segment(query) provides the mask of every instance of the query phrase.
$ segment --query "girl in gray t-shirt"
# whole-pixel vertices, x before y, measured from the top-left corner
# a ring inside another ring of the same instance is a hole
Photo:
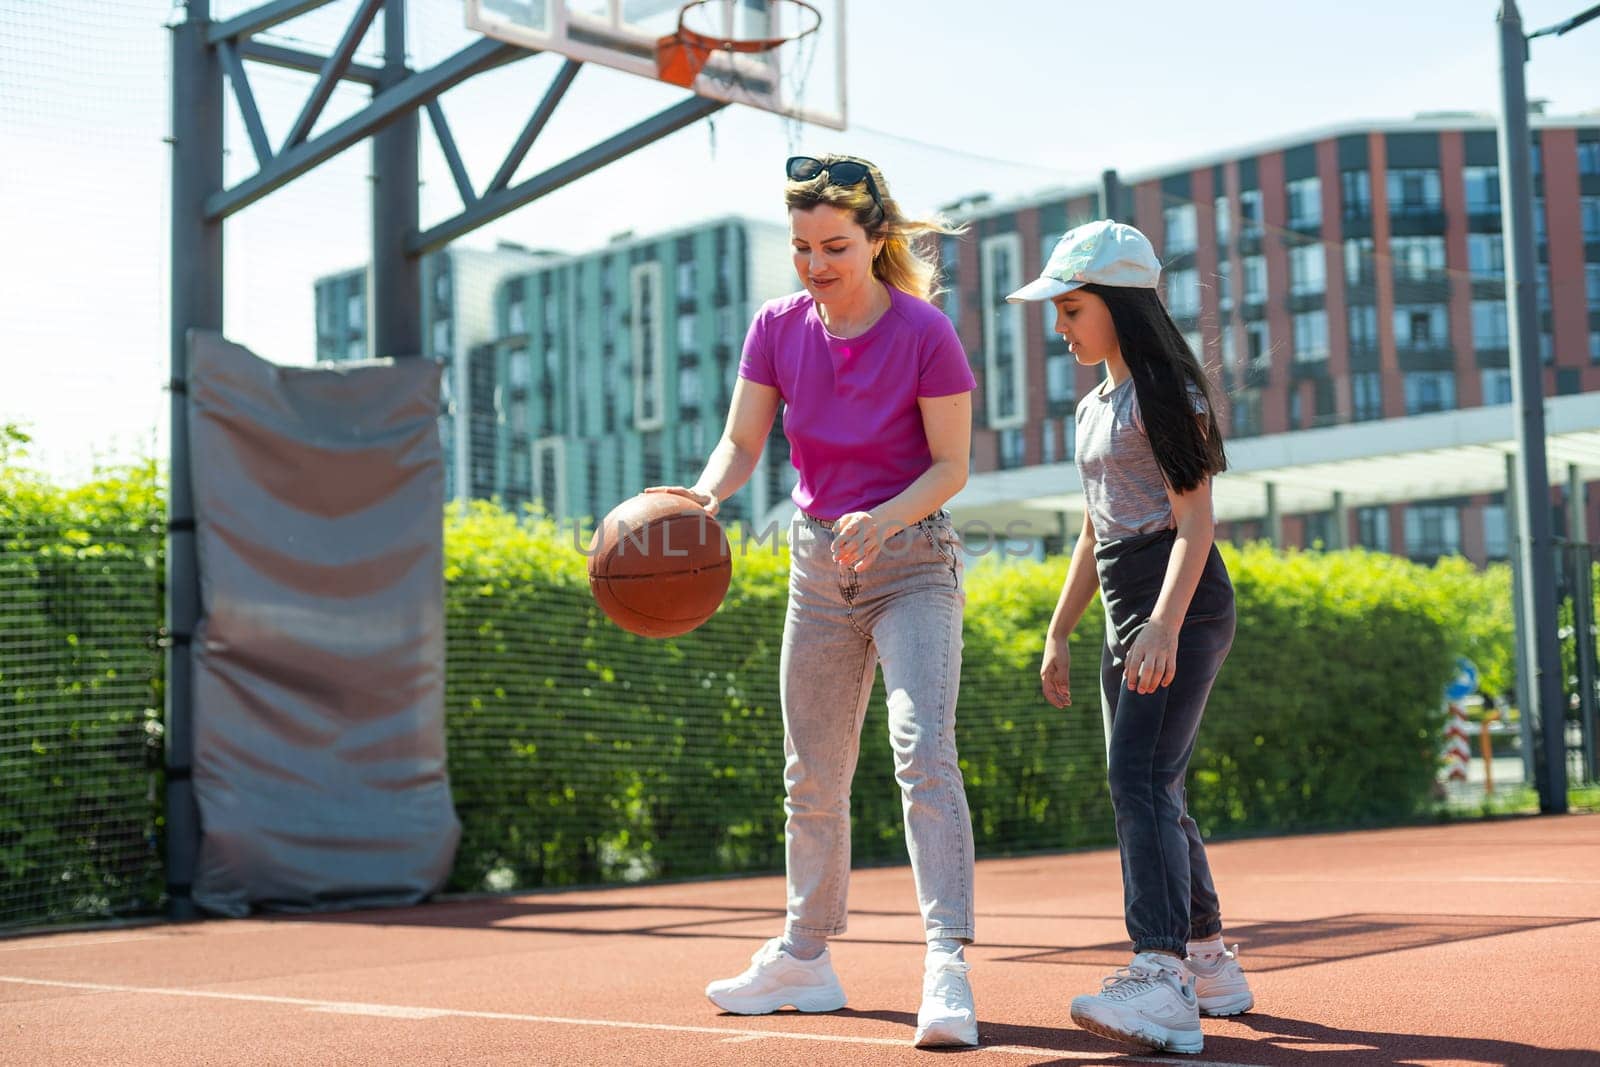
[[[1160,267],[1146,238],[1132,227],[1103,221],[1064,235],[1042,277],[1012,299],[1052,301],[1057,308],[1056,328],[1081,364],[1104,366],[1106,379],[1077,405],[1077,461],[1087,502],[1084,526],[1045,640],[1041,677],[1044,694],[1057,708],[1071,703],[1068,637],[1099,589],[1108,616],[1100,677],[1110,784],[1123,871],[1126,921],[1134,955],[1129,965],[1107,978],[1099,994],[1074,998],[1071,1018],[1094,1033],[1148,1047],[1195,1053],[1202,1051],[1201,1015],[1232,1015],[1253,1007],[1253,996],[1235,957],[1222,943],[1220,908],[1199,831],[1186,809],[1185,773],[1210,689],[1232,643],[1235,621],[1233,590],[1215,543],[1210,480],[1227,465],[1209,382],[1155,292]]]

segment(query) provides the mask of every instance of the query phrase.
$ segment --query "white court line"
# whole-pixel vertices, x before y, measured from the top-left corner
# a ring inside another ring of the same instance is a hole
[[[1588,879],[1509,876],[1413,876],[1407,877],[1380,875],[1370,877],[1275,874],[1245,874],[1241,876],[1234,876],[1233,881],[1259,881],[1320,884],[1327,883],[1381,884],[1392,883],[1429,884],[1447,883],[1452,884],[1564,885],[1600,886],[1600,880]]]
[[[24,941],[13,945],[0,944],[0,952],[14,952],[69,948],[126,942],[148,941],[161,939],[167,935],[147,934],[143,935],[107,936],[69,941],[55,940]]]
[[[0,982],[22,985],[108,993],[121,993],[270,1004],[299,1007],[319,1012],[406,1019],[459,1018],[693,1034],[722,1035],[727,1042],[742,1040],[781,1039],[853,1045],[911,1047],[904,1038],[881,1038],[769,1030],[752,1030],[612,1020],[551,1017],[524,1014],[332,1001],[259,994],[231,993],[193,989],[131,986],[41,979],[0,975]],[[1120,1063],[1148,1063],[1171,1067],[1176,1062],[1170,1057],[1140,1057],[1117,1052],[1096,1053],[1010,1045],[984,1046],[975,1051],[1051,1058],[1056,1060],[1113,1061]],[[1182,1063],[1196,1067],[1251,1067],[1243,1064],[1184,1057]]]

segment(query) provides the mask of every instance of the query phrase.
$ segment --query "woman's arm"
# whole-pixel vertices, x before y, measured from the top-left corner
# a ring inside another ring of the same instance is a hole
[[[840,564],[866,566],[876,556],[884,538],[917,522],[943,507],[967,483],[971,435],[971,392],[938,397],[919,397],[918,402],[932,461],[931,466],[901,493],[868,512],[855,512],[842,516],[836,528],[835,557]]]

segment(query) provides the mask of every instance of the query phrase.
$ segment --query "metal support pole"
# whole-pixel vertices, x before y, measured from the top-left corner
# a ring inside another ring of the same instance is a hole
[[[1574,648],[1578,680],[1583,765],[1586,781],[1593,782],[1600,780],[1600,771],[1596,765],[1596,724],[1597,716],[1595,619],[1594,614],[1593,555],[1589,542],[1583,482],[1577,465],[1569,463],[1567,483],[1568,527],[1572,573],[1571,589],[1574,600]]]
[[[170,399],[168,531],[166,537],[166,679],[164,736],[166,779],[166,877],[170,916],[178,920],[196,916],[191,889],[201,833],[192,786],[193,717],[191,642],[200,614],[188,428],[188,336],[191,329],[222,330],[224,283],[223,222],[207,219],[206,198],[222,188],[224,139],[223,69],[218,53],[208,44],[209,0],[187,0],[185,20],[171,26],[171,98]]]
[[[420,226],[419,187],[419,113],[414,107],[372,137],[372,241],[371,296],[372,345],[368,355],[375,357],[421,356],[423,352],[421,257],[407,251],[407,242],[415,236]],[[406,64],[406,0],[386,0],[384,8],[385,60],[379,92],[403,82],[410,74]]]
[[[1276,483],[1267,482],[1265,486],[1265,513],[1263,534],[1273,548],[1281,548],[1283,540],[1282,522],[1277,499]]]
[[[1102,218],[1117,220],[1121,218],[1123,213],[1123,189],[1117,170],[1109,169],[1102,172],[1099,194],[1099,211]]]
[[[1505,455],[1506,490],[1504,495],[1508,536],[1510,540],[1508,555],[1512,579],[1512,605],[1514,629],[1514,664],[1515,678],[1514,697],[1519,713],[1519,731],[1525,784],[1538,781],[1538,752],[1533,723],[1533,708],[1529,691],[1531,673],[1528,667],[1523,591],[1524,582],[1517,541],[1520,535],[1516,486],[1517,479],[1517,458],[1512,452]]]
[[[1497,26],[1502,78],[1499,132],[1499,155],[1507,271],[1506,284],[1513,400],[1517,448],[1522,476],[1517,483],[1520,556],[1524,577],[1523,604],[1527,626],[1528,660],[1533,672],[1529,691],[1541,726],[1545,773],[1540,782],[1540,807],[1543,814],[1563,813],[1567,810],[1565,716],[1556,629],[1556,588],[1542,389],[1543,372],[1538,353],[1530,146],[1524,74],[1527,46],[1515,0],[1503,0]]]

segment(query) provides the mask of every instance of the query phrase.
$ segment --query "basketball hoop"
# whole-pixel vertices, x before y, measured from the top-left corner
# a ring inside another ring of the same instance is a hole
[[[811,35],[821,27],[822,13],[806,0],[773,0],[774,5],[787,4],[796,9],[797,17],[809,16],[809,24],[799,31],[776,36],[739,38],[725,35],[712,35],[686,27],[685,20],[690,11],[711,4],[719,0],[691,0],[681,8],[676,31],[657,40],[656,47],[657,72],[661,81],[687,88],[692,85],[714,52],[721,51],[742,54],[756,54],[768,52]]]

